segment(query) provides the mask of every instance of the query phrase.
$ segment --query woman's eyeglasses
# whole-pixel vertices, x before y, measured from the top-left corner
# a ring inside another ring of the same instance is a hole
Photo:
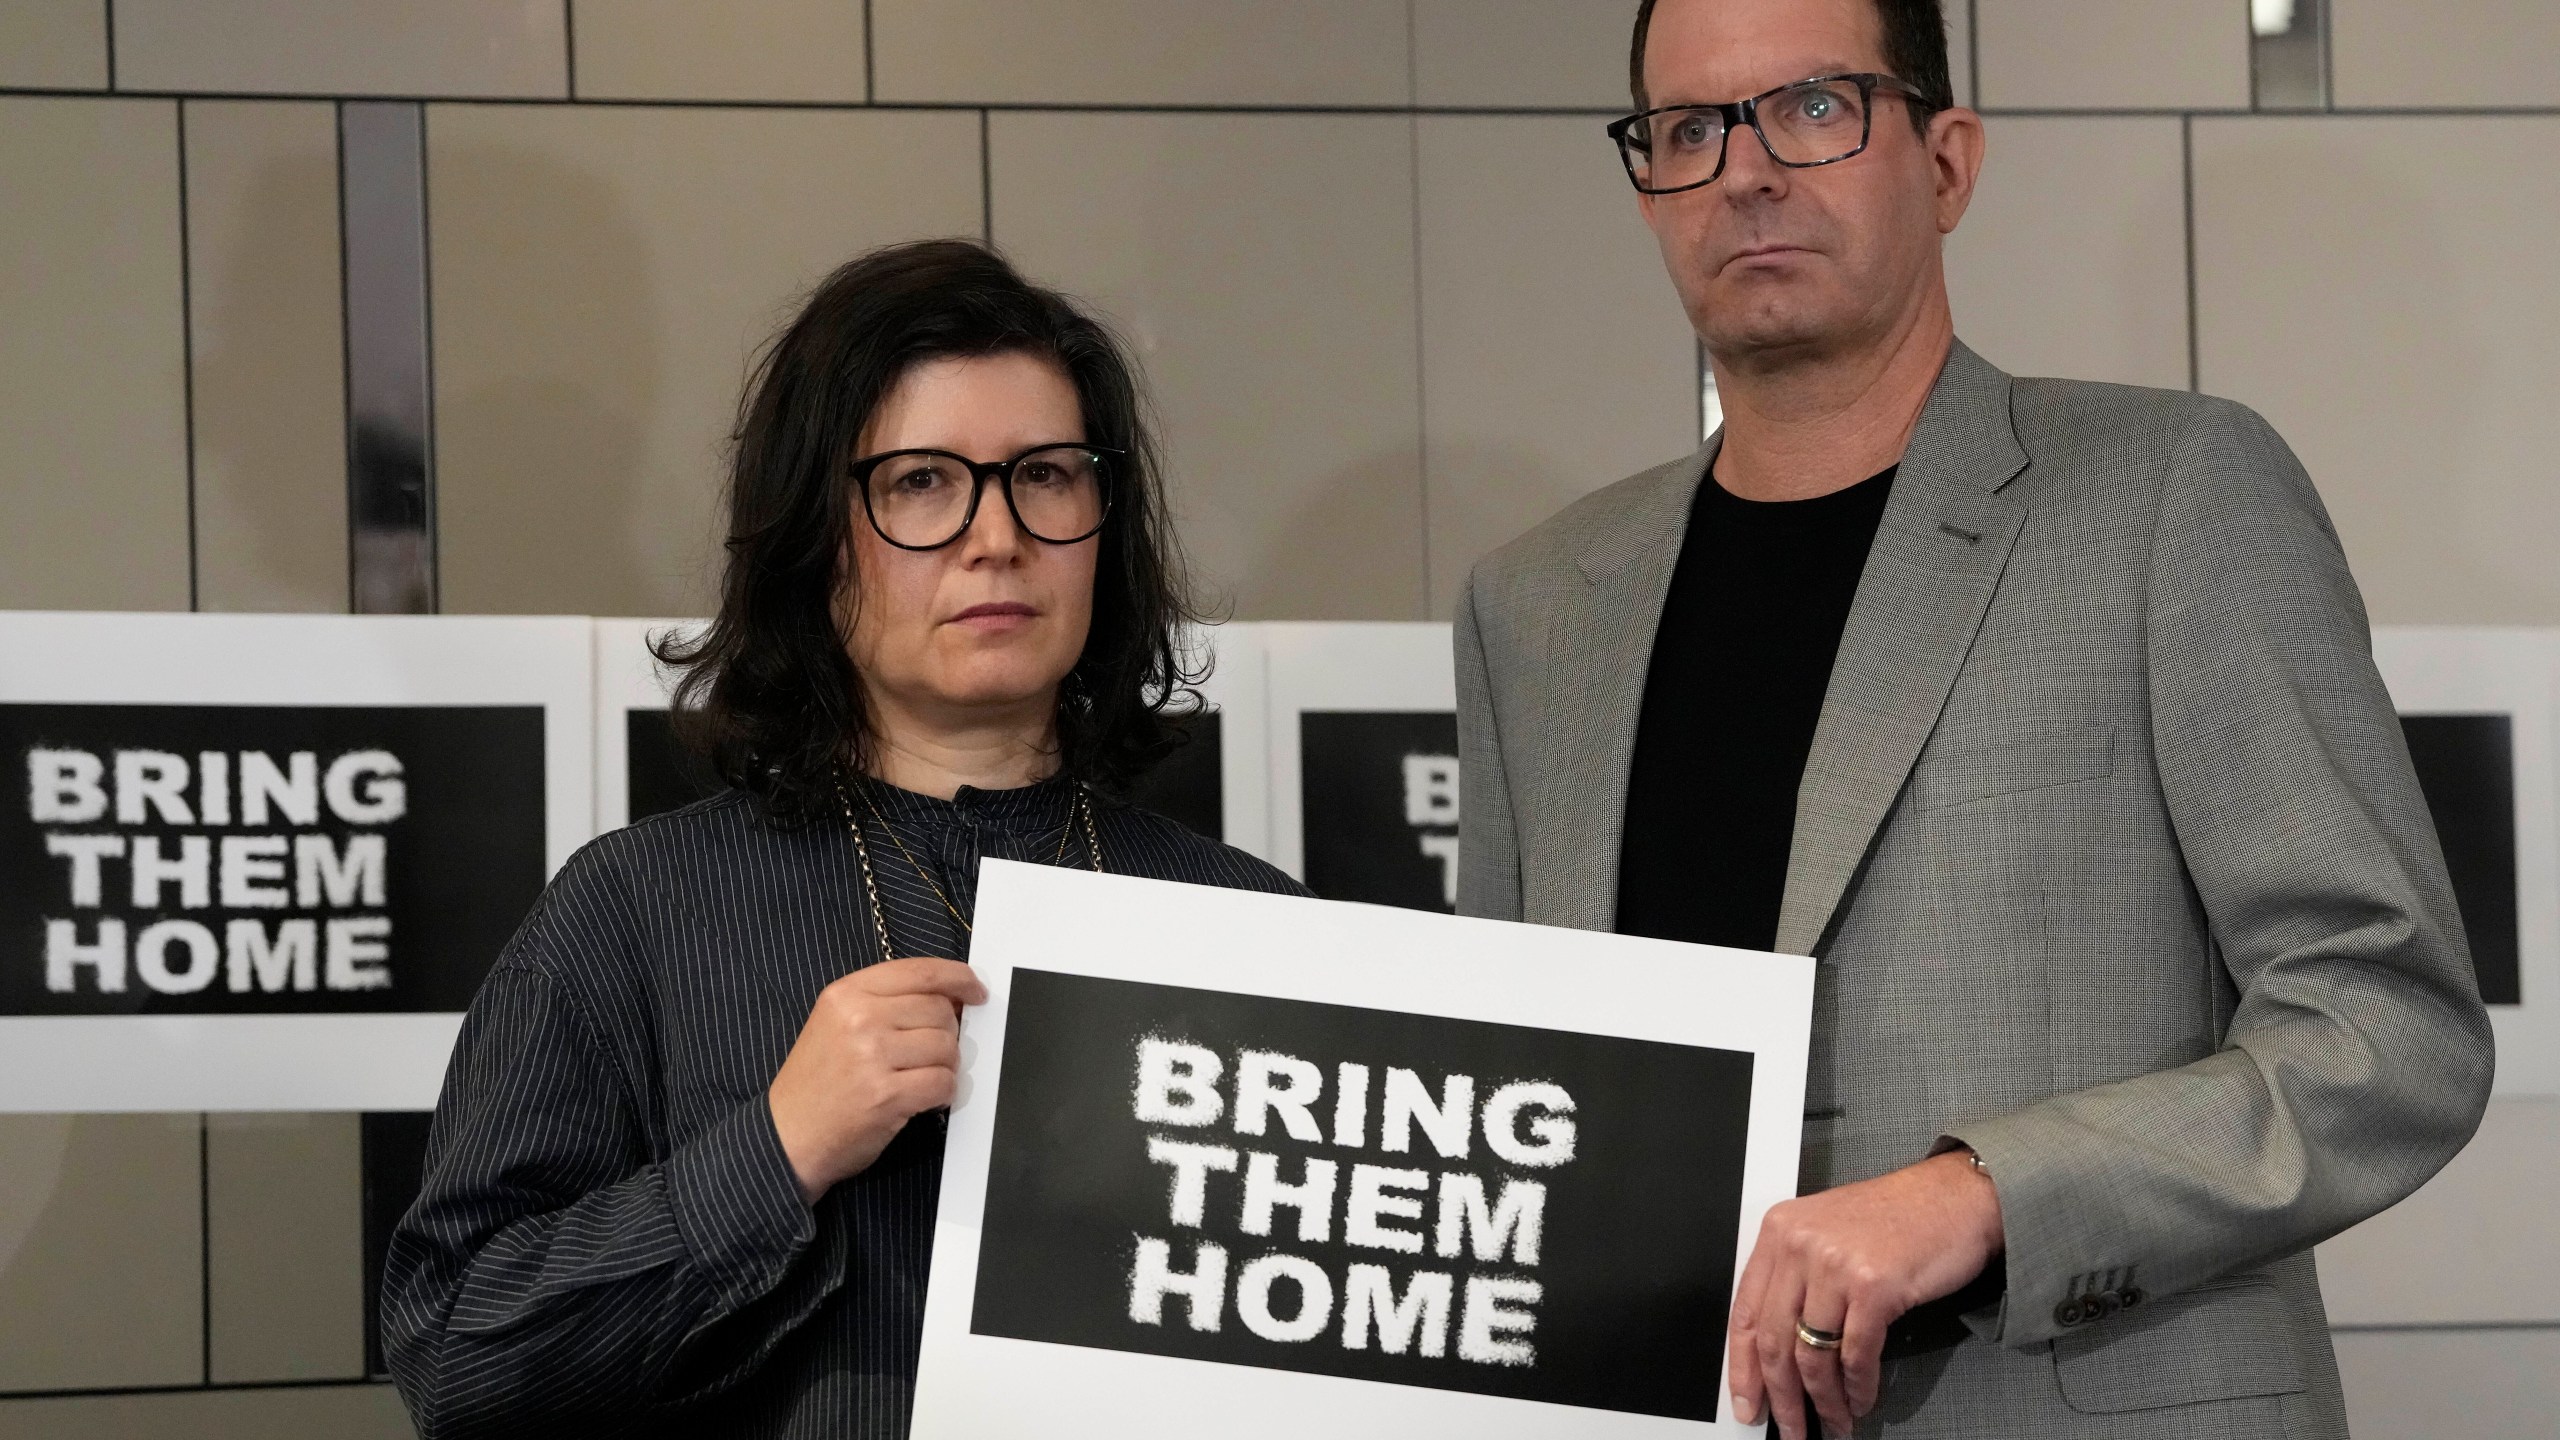
[[[1038,446],[1003,462],[979,463],[946,451],[923,449],[899,450],[857,459],[850,466],[870,523],[879,537],[898,548],[921,551],[940,548],[960,539],[974,521],[987,480],[997,481],[1015,523],[1029,536],[1050,544],[1073,544],[1098,534],[1110,510],[1115,470],[1127,460],[1125,451],[1077,443]]]

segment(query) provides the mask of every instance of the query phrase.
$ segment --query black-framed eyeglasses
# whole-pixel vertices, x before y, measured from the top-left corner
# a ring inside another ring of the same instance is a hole
[[[885,542],[906,550],[934,550],[955,542],[973,525],[986,482],[998,481],[1013,520],[1025,534],[1050,544],[1074,544],[1099,533],[1110,510],[1116,469],[1127,461],[1124,450],[1078,443],[1053,443],[1036,446],[1002,462],[980,463],[946,451],[910,448],[853,460],[850,468],[872,528]]]
[[[1724,169],[1728,138],[1736,128],[1748,125],[1775,163],[1792,168],[1811,168],[1850,159],[1866,149],[1871,135],[1874,99],[1878,90],[1900,95],[1916,107],[1933,108],[1920,88],[1891,75],[1866,72],[1815,77],[1781,86],[1737,102],[1662,107],[1621,118],[1606,127],[1638,192],[1651,195],[1678,193],[1714,182]]]

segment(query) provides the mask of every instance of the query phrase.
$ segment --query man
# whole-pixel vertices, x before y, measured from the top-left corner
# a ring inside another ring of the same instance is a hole
[[[1646,0],[1635,35],[1636,116],[1615,128],[1680,299],[1711,357],[1727,420],[1702,452],[1594,493],[1476,568],[1457,625],[1467,913],[1815,955],[1819,962],[1800,1197],[1771,1211],[1739,1283],[1727,1340],[1735,1414],[1785,1434],[2343,1437],[2342,1406],[2309,1247],[2415,1189],[2466,1141],[2486,1101],[2492,1049],[2446,874],[2336,538],[2291,452],[2248,410],[2189,394],[2008,377],[1955,341],[1939,249],[1966,209],[1985,146],[1979,117],[1953,105],[1936,0]]]

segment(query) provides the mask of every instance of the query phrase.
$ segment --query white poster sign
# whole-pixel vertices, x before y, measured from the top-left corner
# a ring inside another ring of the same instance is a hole
[[[1450,626],[1430,623],[1285,624],[1262,626],[1268,678],[1273,862],[1328,897],[1455,911],[1460,806]]]
[[[667,716],[676,676],[655,658],[652,647],[665,638],[695,634],[706,622],[700,620],[599,618],[593,622],[594,682],[594,832],[600,834],[623,827],[639,814],[691,793],[690,776],[676,760]],[[634,808],[635,790],[643,803]]]
[[[949,1128],[913,1433],[921,1439],[1043,1433],[1130,1437],[1427,1437],[1757,1435],[1724,1414],[1723,1332],[1732,1286],[1767,1207],[1794,1194],[1814,965],[1798,958],[989,862],[982,879],[972,959],[992,998],[965,1021],[963,1089]]]
[[[2469,627],[2381,627],[2374,634],[2374,658],[2401,717],[2462,907],[2497,1044],[2496,1092],[2509,1095],[2560,1095],[2560,766],[2560,632],[2544,629]]]
[[[591,832],[590,622],[582,618],[364,617],[0,612],[0,753],[10,777],[0,801],[0,1111],[422,1109],[433,1104],[462,1010],[548,877]]]
[[[1252,622],[1203,627],[1195,636],[1196,653],[1208,656],[1212,671],[1200,687],[1203,702],[1216,717],[1219,752],[1218,778],[1221,823],[1212,837],[1264,859],[1273,857],[1273,799],[1270,787],[1267,673],[1264,633],[1272,627]]]

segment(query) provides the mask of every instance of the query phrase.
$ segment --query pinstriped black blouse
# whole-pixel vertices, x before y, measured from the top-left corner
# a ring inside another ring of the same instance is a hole
[[[764,1096],[823,985],[881,957],[843,825],[778,831],[734,791],[602,837],[581,850],[552,882],[487,978],[465,1021],[431,1130],[422,1193],[393,1236],[383,1274],[383,1332],[391,1368],[424,1440],[499,1434],[898,1437],[908,1428],[943,1147],[944,1116],[919,1116],[868,1169],[805,1207],[781,1147]],[[1068,781],[1003,792],[962,790],[952,802],[874,786],[885,825],[866,817],[864,834],[896,953],[967,957],[969,939],[924,876],[970,914],[980,858],[1090,865]],[[1147,811],[1097,798],[1092,808],[1106,867],[1115,873],[1273,892],[1307,893],[1275,868]]]

